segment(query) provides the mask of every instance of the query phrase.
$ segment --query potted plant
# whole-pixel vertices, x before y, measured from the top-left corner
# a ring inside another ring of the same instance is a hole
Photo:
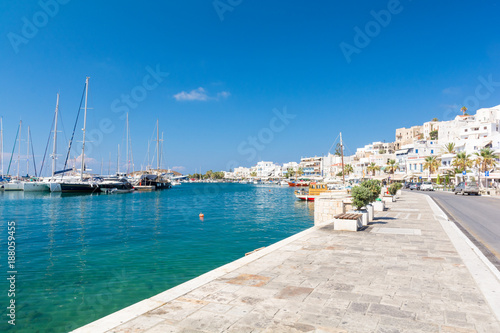
[[[372,203],[376,202],[375,201],[379,196],[381,190],[380,181],[371,179],[372,180],[367,180],[363,181],[360,185],[365,188],[369,189],[372,194],[372,195],[369,202],[366,206],[366,208],[368,212],[368,218],[369,222],[372,222],[374,217],[374,208]]]
[[[354,209],[353,213],[363,214],[362,220],[362,224],[365,226],[368,225],[368,214],[367,210],[363,209],[370,201],[373,195],[373,194],[368,188],[361,186],[357,186],[352,188],[351,192],[352,198],[352,202]]]

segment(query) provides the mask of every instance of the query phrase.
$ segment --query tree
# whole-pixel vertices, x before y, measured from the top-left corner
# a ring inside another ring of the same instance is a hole
[[[257,176],[257,172],[254,171],[250,173],[251,178],[252,177],[256,177]]]
[[[303,175],[304,173],[302,167],[299,167],[297,172],[296,173],[299,177]]]
[[[434,118],[430,121],[437,122],[439,121],[438,118]]]
[[[372,161],[368,167],[367,165],[367,171],[372,173],[372,176],[375,176],[375,172],[380,170],[380,166],[377,165],[373,162]]]
[[[473,162],[470,158],[470,155],[465,153],[466,152],[459,152],[455,157],[453,161],[453,166],[455,166],[458,170],[458,172],[462,172],[467,170],[465,169],[472,167]]]
[[[425,158],[425,162],[423,166],[424,168],[429,170],[429,175],[433,174],[435,170],[437,170],[439,167],[439,160],[434,156],[429,156]]]
[[[340,143],[337,143],[335,150],[335,151],[334,155],[339,156],[343,155],[342,154],[342,150],[341,145]]]
[[[385,154],[386,152],[386,150],[382,149],[380,149],[379,152],[379,154]]]
[[[437,140],[438,138],[438,130],[434,130],[430,132],[430,139],[433,140]]]
[[[386,171],[387,172],[391,174],[395,174],[394,173],[399,167],[395,160],[389,158],[388,163],[385,169]]]
[[[285,173],[285,178],[290,178],[294,176],[296,172],[295,172],[293,168],[289,167],[291,168],[288,168],[286,174]]]
[[[498,157],[497,156],[491,148],[482,148],[479,153],[474,153],[477,157],[475,160],[475,165],[479,168],[480,172],[484,172],[490,170],[498,163],[494,160]]]
[[[370,199],[370,202],[373,202],[379,197],[381,189],[381,185],[380,181],[372,179],[368,180],[366,180],[361,183],[360,186],[365,187],[371,191],[372,195]]]
[[[449,143],[447,143],[444,147],[444,149],[445,153],[450,154],[454,154],[455,152],[455,143],[451,142]]]
[[[461,110],[463,114],[463,115],[467,115],[467,110],[468,110],[464,105],[461,109]]]
[[[349,164],[345,164],[344,167],[344,172],[346,175],[350,175],[349,174],[354,172],[353,167]]]

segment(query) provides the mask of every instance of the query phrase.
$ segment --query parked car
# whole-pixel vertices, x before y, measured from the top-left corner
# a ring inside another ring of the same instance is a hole
[[[470,194],[479,195],[479,188],[477,183],[472,181],[467,181],[469,182],[461,182],[455,187],[454,192],[455,195],[459,194],[465,195],[466,193],[470,195]]]
[[[420,183],[411,183],[409,189],[412,190],[420,190]]]
[[[428,181],[426,182],[422,182],[424,183],[420,186],[420,190],[425,191],[432,191],[434,190],[432,182],[428,182]]]

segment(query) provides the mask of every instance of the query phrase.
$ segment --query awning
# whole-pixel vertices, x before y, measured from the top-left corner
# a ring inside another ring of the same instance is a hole
[[[380,175],[378,176],[373,176],[372,179],[379,180],[384,180],[388,179],[389,175]]]
[[[396,155],[401,154],[407,154],[409,149],[399,149],[401,150],[397,150],[395,153]]]
[[[392,180],[401,180],[405,179],[405,175],[403,174],[393,174],[395,175],[391,175],[390,178]]]

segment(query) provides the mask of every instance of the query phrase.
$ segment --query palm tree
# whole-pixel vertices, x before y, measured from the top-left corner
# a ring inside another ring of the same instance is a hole
[[[385,171],[391,174],[395,174],[394,173],[399,167],[399,166],[396,162],[396,160],[390,159],[388,160],[388,164],[385,170],[387,170]]]
[[[375,176],[375,172],[380,170],[380,166],[377,165],[373,162],[372,161],[368,167],[367,165],[367,171],[372,173],[372,176]]]
[[[445,153],[450,154],[454,154],[455,152],[455,143],[451,142],[449,143],[447,143],[444,147],[444,149]]]
[[[458,170],[460,172],[466,171],[466,169],[471,167],[473,163],[474,162],[470,159],[470,155],[465,152],[459,152],[455,157],[453,161],[453,166],[455,166]]]
[[[434,118],[430,121],[437,122],[439,121],[438,118]]]
[[[465,116],[468,109],[464,106],[461,108],[461,111],[463,112],[463,116],[464,114]]]
[[[304,173],[302,167],[299,167],[297,172],[296,173],[299,177],[303,175]]]
[[[344,167],[344,172],[346,175],[350,175],[349,174],[354,172],[353,167],[349,164],[345,164]]]
[[[476,166],[478,167],[481,172],[484,172],[493,168],[498,163],[494,160],[498,157],[497,156],[491,148],[482,148],[479,153],[474,153],[477,157],[475,161]]]
[[[433,174],[433,171],[437,170],[439,167],[439,160],[434,156],[429,156],[425,158],[425,162],[423,166],[424,168],[429,170],[429,175]]]

